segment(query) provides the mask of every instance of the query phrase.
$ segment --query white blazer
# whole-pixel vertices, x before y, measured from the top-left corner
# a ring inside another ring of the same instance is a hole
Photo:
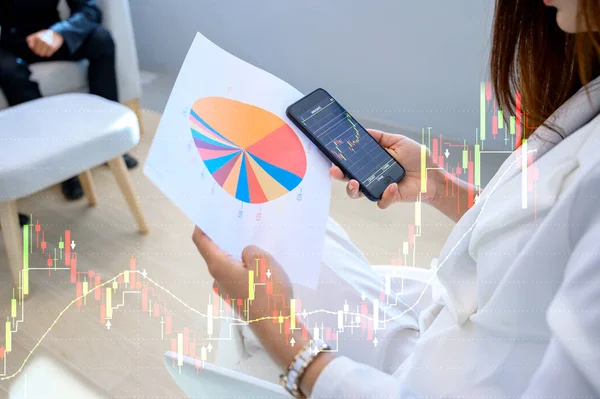
[[[476,399],[508,397],[569,398],[600,397],[600,115],[599,78],[590,85],[590,96],[581,90],[550,118],[564,129],[567,137],[563,140],[545,128],[540,128],[527,143],[527,150],[536,154],[532,167],[540,169],[535,193],[529,193],[524,210],[522,192],[523,178],[521,148],[511,155],[482,193],[477,203],[461,219],[451,234],[440,256],[434,290],[436,304],[421,316],[426,322],[414,352],[392,376],[342,357],[335,360],[325,368],[314,388],[313,397],[403,398],[408,397],[438,398],[465,397]]]

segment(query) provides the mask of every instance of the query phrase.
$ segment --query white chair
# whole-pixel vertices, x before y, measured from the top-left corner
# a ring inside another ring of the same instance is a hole
[[[23,267],[23,242],[17,211],[16,200],[30,195],[73,176],[79,176],[90,206],[96,205],[97,200],[90,172],[92,168],[107,162],[136,220],[141,233],[146,233],[148,229],[140,210],[122,155],[136,146],[139,141],[139,125],[135,113],[123,105],[89,94],[72,93],[47,97],[22,104],[0,111],[0,223],[11,270],[16,284],[19,284],[20,271]]]
[[[116,44],[116,66],[118,83],[119,101],[130,108],[136,113],[141,125],[140,112],[140,97],[141,93],[140,82],[140,75],[136,47],[128,0],[98,0],[97,2],[103,13],[103,26],[110,31]],[[88,92],[87,81],[87,60],[76,62],[62,61],[31,64],[32,80],[37,81],[44,96],[76,92]],[[61,17],[66,18],[69,14],[69,10],[65,0],[61,0],[59,7]],[[8,104],[2,91],[0,89],[0,110],[6,108]]]

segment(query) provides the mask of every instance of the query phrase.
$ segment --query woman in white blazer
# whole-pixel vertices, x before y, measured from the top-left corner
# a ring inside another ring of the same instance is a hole
[[[600,56],[600,0],[497,0],[491,66],[493,84],[501,109],[514,111],[516,92],[522,93],[522,109],[529,119],[523,133],[529,140],[509,157],[469,211],[459,215],[455,202],[436,194],[437,182],[449,177],[442,171],[428,177],[428,198],[422,198],[457,222],[440,256],[436,276],[424,286],[414,282],[398,297],[398,306],[382,311],[388,322],[380,346],[341,357],[329,352],[319,353],[299,377],[298,397],[339,398],[471,397],[476,398],[600,398],[600,115]],[[339,278],[339,285],[325,284],[312,299],[317,301],[379,296],[382,284],[342,230],[332,222],[329,227],[324,262],[332,282]],[[269,258],[275,292],[292,299],[292,286],[276,261],[257,247],[248,247],[239,263],[224,254],[197,228],[193,238],[221,290],[233,298],[248,297],[247,267],[252,266],[257,255]],[[398,201],[414,201],[419,195],[420,180],[419,145],[401,136],[371,132],[408,170],[408,178],[388,188],[379,204],[383,209]],[[261,347],[246,348],[247,353],[269,353],[274,366],[284,371],[311,338],[311,334],[294,333],[294,346],[280,332],[279,324],[265,319],[249,324]],[[539,167],[538,194],[523,200],[521,189],[525,167]],[[247,303],[253,319],[272,317],[266,294],[257,290],[254,300]],[[348,195],[359,198],[357,181],[348,182]],[[535,154],[534,165],[526,165],[524,152]],[[335,167],[331,174],[336,178],[344,178]],[[459,183],[466,192],[467,183]]]

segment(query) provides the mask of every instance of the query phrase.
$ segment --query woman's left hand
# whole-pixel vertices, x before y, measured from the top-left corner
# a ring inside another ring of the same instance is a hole
[[[276,309],[282,309],[282,305],[289,305],[289,301],[293,296],[293,289],[288,277],[284,270],[273,258],[270,254],[256,246],[247,246],[242,253],[242,261],[235,259],[226,253],[211,240],[203,231],[196,227],[193,236],[193,241],[207,264],[208,270],[220,290],[231,298],[240,299],[249,299],[249,271],[255,271],[257,263],[264,258],[268,271],[268,280],[273,286],[273,294],[283,297],[288,303],[284,304],[277,303]],[[269,305],[269,298],[265,291],[264,286],[258,286],[254,291],[254,298],[251,302],[251,318],[264,317],[274,307]],[[254,281],[259,282],[256,274]]]
[[[248,299],[249,289],[249,271],[254,271],[257,260],[264,259],[270,273],[268,280],[273,284],[273,295],[268,295],[264,286],[260,286],[254,291],[254,300],[248,300],[248,318],[250,327],[264,348],[278,365],[284,370],[291,363],[300,349],[304,347],[312,338],[308,332],[308,340],[304,338],[302,332],[303,326],[297,322],[298,327],[290,334],[295,342],[295,346],[290,344],[279,323],[272,323],[271,303],[276,297],[279,302],[283,296],[283,303],[277,303],[277,309],[281,310],[281,316],[290,318],[289,309],[289,301],[293,296],[293,289],[288,277],[282,267],[266,251],[254,246],[246,247],[242,253],[242,261],[236,260],[224,252],[202,231],[196,226],[193,236],[193,240],[206,262],[210,273],[218,287],[231,298],[240,299]],[[301,389],[308,397],[321,371],[335,358],[332,353],[326,353],[317,357],[306,371],[301,381]]]
[[[289,301],[293,296],[293,289],[288,277],[283,269],[273,258],[269,253],[255,246],[247,246],[242,253],[242,261],[236,260],[218,247],[203,231],[196,227],[192,238],[200,253],[205,260],[209,271],[220,291],[234,299],[249,299],[249,271],[254,272],[258,260],[265,259],[268,271],[268,281],[272,286],[272,295],[267,294],[265,285],[254,286],[254,299],[247,301],[248,311],[247,317],[250,327],[266,350],[270,353],[281,366],[287,366],[298,350],[299,345],[294,348],[290,346],[286,339],[286,335],[281,332],[279,323],[273,323],[273,317],[290,317],[289,310]],[[281,312],[274,316],[271,309],[277,309]],[[294,334],[296,342],[301,339]],[[247,319],[245,314],[242,318]]]

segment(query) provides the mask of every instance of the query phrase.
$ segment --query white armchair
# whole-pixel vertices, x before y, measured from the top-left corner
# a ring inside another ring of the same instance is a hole
[[[116,62],[119,96],[119,101],[135,111],[139,119],[140,115],[140,106],[139,101],[141,92],[139,67],[129,5],[129,0],[98,0],[98,5],[103,13],[103,26],[111,32],[116,44]],[[63,61],[38,63],[31,65],[32,80],[37,81],[44,96],[49,96],[72,92],[87,92],[87,68],[88,64],[86,60],[77,62]],[[61,17],[66,18],[69,14],[69,10],[65,0],[61,0],[59,7]],[[0,89],[0,110],[8,106],[6,99]]]

